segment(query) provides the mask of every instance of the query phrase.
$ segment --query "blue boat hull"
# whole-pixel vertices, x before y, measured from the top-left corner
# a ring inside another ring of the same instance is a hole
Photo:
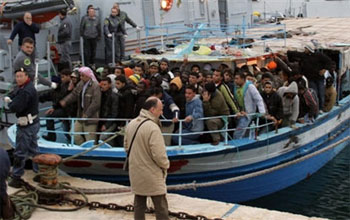
[[[172,191],[172,192],[194,197],[198,197],[203,198],[217,200],[225,202],[235,203],[248,201],[268,195],[286,188],[299,182],[309,177],[323,167],[326,163],[330,161],[350,143],[349,141],[346,141],[324,152],[297,163],[291,165],[265,174],[239,181],[226,184],[208,187],[198,188],[195,190],[190,190]],[[323,145],[325,147],[349,136],[350,128],[349,128],[343,132],[343,133],[333,140]]]

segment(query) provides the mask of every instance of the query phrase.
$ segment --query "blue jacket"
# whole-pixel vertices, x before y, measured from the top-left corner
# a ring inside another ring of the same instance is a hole
[[[24,22],[20,22],[16,24],[13,30],[9,39],[13,40],[17,34],[19,35],[19,39],[18,42],[21,47],[22,43],[22,42],[25,37],[29,37],[33,39],[35,43],[35,35],[37,32],[38,34],[40,29],[38,25],[33,23],[30,26],[28,25]]]
[[[37,115],[39,111],[38,106],[39,99],[38,98],[37,92],[33,85],[32,81],[27,82],[23,87],[17,89],[11,94],[8,96],[13,100],[8,105],[11,111],[15,112],[17,118],[19,117],[26,116],[29,114],[33,115],[31,116]],[[38,121],[38,116],[34,121],[34,122]]]
[[[204,129],[204,121],[202,120],[196,120],[204,117],[202,102],[199,97],[200,96],[195,96],[191,101],[187,102],[186,103],[186,117],[188,116],[192,116],[193,120],[189,123],[184,123],[183,128],[186,129],[191,130],[189,131],[196,132],[203,131]]]

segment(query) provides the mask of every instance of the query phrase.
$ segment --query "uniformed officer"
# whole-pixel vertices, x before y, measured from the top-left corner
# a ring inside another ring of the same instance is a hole
[[[119,28],[117,29],[116,36],[116,60],[118,61],[122,61],[125,57],[125,38],[127,37],[125,29],[125,21],[133,27],[138,29],[136,30],[140,30],[141,28],[136,25],[128,16],[126,12],[120,10],[119,5],[118,3],[114,3],[113,6],[113,8],[117,9],[117,15],[116,15],[119,22]]]
[[[59,52],[61,56],[60,57],[59,65],[62,67],[58,69],[63,69],[68,68],[72,71],[72,66],[70,54],[71,42],[72,28],[72,24],[70,20],[67,16],[67,11],[66,9],[62,9],[59,13],[60,20],[60,24],[58,30],[57,43]]]
[[[116,52],[117,47],[116,44],[116,39],[113,46],[112,43],[113,45],[112,35],[117,33],[118,32],[118,28],[122,28],[121,27],[119,24],[119,20],[116,16],[118,12],[116,8],[112,8],[111,11],[111,15],[104,19],[104,26],[105,46],[105,62],[106,64],[113,63],[112,56],[112,47],[114,46],[115,50],[115,55],[118,56]],[[120,30],[125,34],[126,34],[125,30]],[[113,36],[116,37],[116,35]]]
[[[85,65],[88,66],[94,65],[95,61],[96,51],[97,41],[100,39],[101,35],[101,28],[99,20],[96,15],[95,9],[94,9],[92,5],[90,6],[89,4],[88,11],[88,15],[83,17],[80,26],[80,35],[83,37],[84,41],[84,55]]]
[[[34,46],[34,40],[28,37],[26,37],[25,39],[24,37],[22,44],[21,49],[16,56],[13,63],[13,69],[15,70],[19,70],[20,68],[24,68],[30,79],[33,81],[35,77],[35,61],[32,55],[34,52],[35,47]],[[39,83],[50,87],[55,89],[57,86],[57,84],[46,79],[38,73],[38,81]]]
[[[16,144],[14,154],[14,160],[12,174],[12,179],[9,183],[10,187],[20,188],[22,185],[21,177],[24,173],[25,160],[30,156],[33,157],[38,154],[37,135],[40,127],[38,113],[39,113],[38,104],[38,95],[33,83],[28,74],[23,68],[15,71],[16,79],[17,89],[8,96],[3,99],[7,103],[10,110],[16,113],[17,123]],[[34,171],[37,171],[37,167],[33,165]]]

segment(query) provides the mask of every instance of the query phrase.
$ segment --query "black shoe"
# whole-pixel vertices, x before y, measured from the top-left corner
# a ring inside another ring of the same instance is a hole
[[[39,183],[41,178],[40,175],[36,175],[33,179],[34,182]]]
[[[50,135],[44,135],[41,137],[48,141],[54,141],[52,142],[56,141],[56,138]]]
[[[16,178],[12,177],[10,182],[7,184],[11,187],[16,188],[21,188],[24,184],[22,183],[24,183],[22,179],[20,178]]]

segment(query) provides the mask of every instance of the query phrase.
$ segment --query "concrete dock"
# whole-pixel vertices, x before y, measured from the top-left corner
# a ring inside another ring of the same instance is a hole
[[[227,203],[195,198],[174,194],[169,194],[167,195],[169,206],[169,210],[173,212],[184,212],[195,216],[199,215],[204,216],[210,219],[220,218],[224,219],[245,220],[276,220],[320,220],[323,218],[309,217],[283,212],[275,211],[259,208],[250,207],[237,204]],[[81,219],[88,220],[110,220],[133,219],[133,212],[128,212],[120,210],[116,211],[103,209],[99,208],[94,210],[89,210],[89,208],[84,208],[74,212],[52,212],[37,208],[30,219],[54,219],[77,220]],[[88,194],[89,202],[94,201],[106,204],[111,203],[115,203],[123,206],[133,204],[133,193],[119,193],[117,194],[89,195]],[[120,185],[65,176],[59,176],[59,182],[68,182],[73,186],[84,188],[96,189],[114,188],[121,187]],[[26,171],[24,179],[31,184],[35,184],[32,180],[34,174],[30,171]],[[146,219],[154,220],[155,218],[154,214],[146,214]],[[11,194],[18,190],[10,187],[9,186],[8,193]],[[69,195],[70,199],[81,198],[77,195]],[[56,208],[70,208],[66,206],[49,206]],[[149,200],[148,202],[150,207],[152,202]],[[175,217],[171,217],[171,219],[176,219]]]

